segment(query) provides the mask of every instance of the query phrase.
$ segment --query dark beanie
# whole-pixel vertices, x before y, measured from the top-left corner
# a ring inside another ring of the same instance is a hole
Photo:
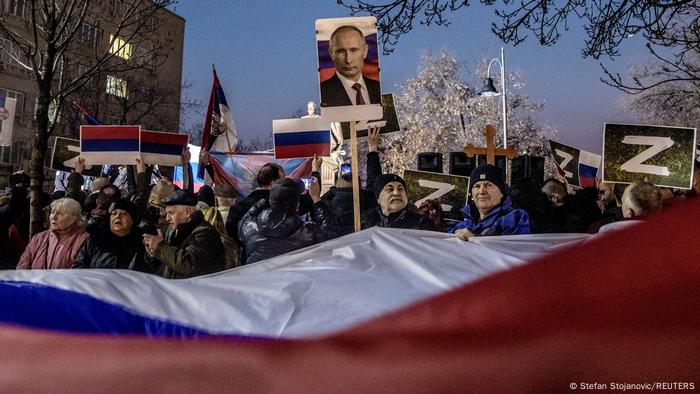
[[[111,205],[109,211],[111,215],[112,210],[113,211],[118,209],[126,211],[130,216],[132,220],[135,224],[139,224],[138,211],[136,205],[132,202],[126,199],[118,199]]]
[[[400,182],[405,188],[406,186],[404,179],[397,175],[393,174],[382,174],[375,179],[374,184],[374,190],[375,198],[378,198],[382,190],[388,183],[393,182]]]
[[[175,191],[167,197],[162,199],[161,202],[164,206],[176,205],[196,206],[198,201],[195,194],[188,190],[184,189],[185,190],[177,190]]]
[[[283,180],[273,182],[269,197],[269,203],[272,208],[288,211],[292,211],[296,210],[300,199],[300,192],[303,191],[303,186],[300,188],[299,182],[290,178],[286,178]]]
[[[228,184],[217,184],[214,189],[214,192],[215,196],[225,198],[236,198],[236,191],[234,187]]]
[[[501,193],[505,195],[507,192],[507,187],[503,179],[503,174],[502,170],[498,167],[490,164],[486,164],[480,166],[473,170],[470,176],[470,190],[478,181],[489,181],[495,185],[500,189]]]
[[[211,186],[207,185],[202,185],[196,194],[197,200],[206,203],[210,207],[215,206],[215,195],[214,190]]]

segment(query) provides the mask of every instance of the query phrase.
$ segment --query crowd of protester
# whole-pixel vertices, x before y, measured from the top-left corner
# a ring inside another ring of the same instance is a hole
[[[255,189],[245,198],[237,199],[236,190],[230,185],[202,186],[195,194],[188,150],[183,153],[184,181],[181,189],[165,176],[155,177],[152,168],[136,160],[133,166],[125,166],[91,182],[87,189],[83,175],[84,163],[79,159],[74,172],[63,178],[52,195],[42,194],[40,203],[45,213],[45,230],[29,238],[29,177],[21,171],[10,176],[8,190],[0,199],[0,269],[127,269],[159,275],[166,278],[189,278],[256,262],[351,233],[354,229],[352,173],[338,174],[336,183],[321,195],[321,158],[312,160],[312,181],[308,188],[299,180],[288,178],[283,167],[273,163],[264,164],[255,178]],[[439,200],[428,200],[418,207],[409,202],[404,179],[397,174],[382,174],[379,149],[380,139],[377,128],[368,133],[367,175],[366,188],[360,189],[361,228],[384,227],[449,232],[466,241],[473,237],[500,235],[567,232],[592,233],[629,225],[656,213],[677,199],[692,198],[697,194],[700,171],[696,168],[693,189],[676,193],[642,181],[630,185],[600,183],[598,188],[574,189],[565,182],[551,177],[541,185],[531,179],[518,179],[509,187],[501,169],[492,165],[482,165],[471,172],[469,197],[460,221],[445,218]]]

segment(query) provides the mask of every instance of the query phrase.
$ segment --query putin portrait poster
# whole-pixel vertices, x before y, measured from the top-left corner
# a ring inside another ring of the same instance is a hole
[[[355,121],[379,119],[383,117],[381,101],[380,72],[377,39],[376,17],[353,17],[348,18],[318,19],[315,24],[317,44],[321,116],[330,121]]]

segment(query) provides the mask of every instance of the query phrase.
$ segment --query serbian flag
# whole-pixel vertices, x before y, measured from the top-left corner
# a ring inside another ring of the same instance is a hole
[[[131,165],[135,164],[135,160],[141,158],[140,149],[140,126],[134,125],[82,125],[80,129],[81,157],[85,159],[86,164],[96,165],[97,164],[116,164]]]
[[[330,123],[322,118],[302,118],[300,119],[295,119],[273,120],[273,138],[275,157],[277,159],[302,158],[317,156],[330,156],[330,144],[331,138]]]
[[[187,145],[189,136],[185,134],[180,134],[164,132],[141,130],[141,156],[145,164],[155,164],[171,166],[178,166],[182,165],[181,161],[181,157],[183,149]]]
[[[255,179],[261,167],[267,163],[275,163],[281,165],[284,169],[287,177],[298,178],[311,177],[311,163],[312,159],[301,159],[301,158],[281,160],[276,160],[272,154],[264,153],[242,153],[230,154],[214,152],[209,155],[211,164],[214,172],[214,182],[217,184],[228,184],[234,187],[241,198],[244,198],[250,194],[254,188]]]
[[[75,101],[73,101],[72,104],[78,111],[83,123],[90,125],[101,125],[102,123],[82,107]]]
[[[220,152],[235,152],[239,140],[231,113],[223,90],[220,83],[214,66],[212,66],[214,80],[205,119],[202,137],[202,147],[209,152],[213,151]],[[197,175],[200,179],[204,177],[204,166],[199,165]]]
[[[601,160],[601,156],[587,151],[581,150],[579,154],[578,166],[579,180],[581,188],[590,187],[596,187],[596,180],[598,169],[600,166]]]

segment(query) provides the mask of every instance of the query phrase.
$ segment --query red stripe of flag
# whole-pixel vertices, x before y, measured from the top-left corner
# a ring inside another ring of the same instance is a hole
[[[98,140],[121,139],[139,139],[140,130],[140,126],[108,126],[96,125],[92,126],[84,125],[81,128],[81,138],[84,140]]]
[[[162,144],[177,145],[186,146],[188,139],[188,135],[184,134],[171,133],[165,132],[158,132],[145,130],[141,130],[141,141],[144,143],[153,143]]]
[[[307,144],[303,145],[275,146],[275,157],[278,159],[292,158],[313,157],[315,154],[319,156],[330,156],[330,144]]]

